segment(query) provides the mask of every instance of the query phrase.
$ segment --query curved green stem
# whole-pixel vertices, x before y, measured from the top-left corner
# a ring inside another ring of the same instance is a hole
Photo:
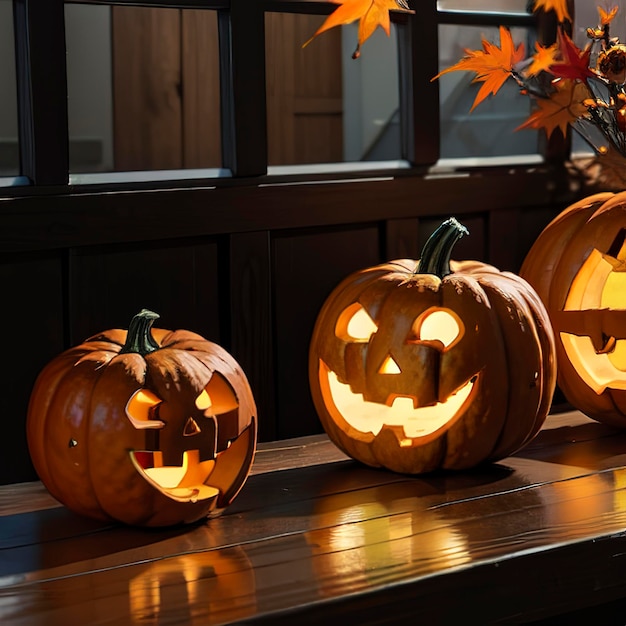
[[[450,264],[450,260],[452,249],[456,242],[464,235],[470,234],[465,226],[452,217],[445,221],[434,231],[425,244],[419,261],[414,272],[416,274],[433,274],[441,278],[451,273]]]
[[[151,329],[154,322],[160,317],[158,314],[146,309],[142,309],[138,314],[134,316],[130,323],[125,344],[120,351],[120,354],[125,353],[137,353],[141,355],[145,355],[159,349],[159,345],[152,336]]]

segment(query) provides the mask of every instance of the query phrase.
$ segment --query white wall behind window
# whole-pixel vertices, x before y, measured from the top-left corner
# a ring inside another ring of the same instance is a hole
[[[69,134],[71,142],[92,141],[99,142],[102,152],[102,160],[95,170],[108,171],[113,168],[113,141],[111,55],[111,32],[110,7],[104,6],[68,4],[65,9],[67,60],[68,102]]]
[[[345,161],[360,161],[367,153],[388,125],[394,123],[399,104],[398,67],[397,43],[395,26],[392,25],[389,38],[381,28],[377,28],[371,37],[363,45],[360,58],[352,59],[358,37],[358,22],[342,27],[342,48],[344,156]],[[397,153],[388,158],[397,158],[401,148],[397,145]]]

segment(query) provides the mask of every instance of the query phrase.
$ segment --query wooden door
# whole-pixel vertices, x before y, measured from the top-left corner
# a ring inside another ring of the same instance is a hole
[[[341,53],[341,29],[330,29],[303,49],[301,45],[308,40],[321,24],[324,18],[319,16],[270,13],[266,15],[266,58],[268,129],[268,161],[270,165],[281,165],[334,162],[343,161],[343,111]]]
[[[114,154],[116,170],[140,170],[221,167],[221,159],[217,17],[215,11],[167,9],[116,6],[112,8],[114,116]]]
[[[112,12],[115,171],[216,167],[221,166],[217,16],[215,11],[169,9],[114,6]],[[303,49],[302,45],[318,27],[323,19],[319,16],[267,13],[266,18],[266,59],[269,163],[273,165],[343,161],[342,117],[341,38],[339,29],[330,30]]]

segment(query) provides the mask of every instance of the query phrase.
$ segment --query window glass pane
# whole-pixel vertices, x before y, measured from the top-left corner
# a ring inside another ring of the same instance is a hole
[[[110,172],[221,167],[219,92],[219,67],[216,11],[68,4],[65,8],[67,49],[68,109],[70,140],[70,172]]]
[[[516,130],[528,117],[531,111],[531,99],[519,93],[519,87],[510,79],[495,96],[490,96],[469,113],[481,84],[472,83],[474,72],[456,71],[440,76],[441,158],[483,157],[538,154],[538,132],[530,129]],[[465,49],[478,50],[482,48],[481,36],[500,45],[498,28],[488,28],[441,25],[439,29],[439,53],[440,71],[459,61],[465,54]],[[528,30],[523,28],[513,28],[511,32],[516,45],[523,41],[527,51],[534,49],[534,43]]]
[[[321,34],[305,47],[301,47],[323,23],[325,16],[267,13],[266,18],[266,43],[268,138],[268,162],[270,166],[318,163],[395,160],[400,158],[398,69],[395,24],[389,37],[379,28],[362,46],[360,59],[352,59],[358,36],[357,24],[333,28]]]
[[[8,0],[0,0],[0,73],[2,85],[0,92],[0,176],[14,176],[19,174],[19,159],[18,136],[16,74],[15,69],[15,51],[13,25],[13,15],[12,2]]]
[[[528,4],[527,0],[499,0],[495,3],[494,0],[438,0],[437,4],[438,10],[453,10],[478,11],[504,13],[526,13]]]

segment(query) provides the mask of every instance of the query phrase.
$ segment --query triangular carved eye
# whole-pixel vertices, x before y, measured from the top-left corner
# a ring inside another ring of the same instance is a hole
[[[336,325],[335,332],[337,337],[345,341],[362,342],[368,342],[370,338],[378,329],[377,325],[364,308],[358,303],[354,303],[345,309],[340,315]]]
[[[462,322],[458,316],[451,310],[431,307],[416,319],[412,328],[412,336],[408,341],[437,341],[443,344],[444,349],[448,349],[460,340],[464,333],[464,327]]]
[[[201,430],[197,423],[194,419],[190,417],[187,421],[183,433],[184,436],[190,436],[195,435],[201,432]]]

